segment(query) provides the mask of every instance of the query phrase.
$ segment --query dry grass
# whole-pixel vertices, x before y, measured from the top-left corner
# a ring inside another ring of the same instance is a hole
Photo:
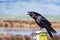
[[[60,40],[60,35],[54,35],[54,37],[49,40]]]
[[[38,25],[34,22],[36,21],[30,20],[0,20],[0,27],[13,28],[38,28]],[[24,36],[22,35],[18,35],[6,34],[5,33],[0,35],[0,40],[32,40],[32,36],[27,35],[29,36],[26,35]],[[52,27],[55,28],[60,28],[60,22],[54,21],[49,21],[52,23]],[[60,40],[60,35],[54,35],[54,37],[50,39],[49,37],[49,40]]]
[[[26,36],[28,35],[22,36],[24,35],[18,35],[6,34],[0,34],[0,40],[32,40],[31,36]]]
[[[8,34],[4,33],[6,34],[0,34],[0,40],[32,40],[32,35],[23,35],[25,36],[21,35],[16,35]],[[54,35],[54,37],[53,38],[49,38],[49,40],[60,40],[60,35]]]
[[[36,21],[30,20],[0,20],[0,27],[13,28],[38,28],[38,25],[34,22]],[[60,28],[60,22],[56,21],[51,21],[52,25],[52,27],[56,28]]]

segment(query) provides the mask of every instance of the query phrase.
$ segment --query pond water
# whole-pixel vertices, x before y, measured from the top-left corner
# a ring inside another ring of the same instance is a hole
[[[29,35],[34,32],[39,30],[39,28],[0,28],[0,34],[5,33],[7,33],[15,35],[19,34],[24,35]],[[60,29],[55,29],[57,32],[57,34],[60,34]],[[45,28],[44,31],[46,31]]]

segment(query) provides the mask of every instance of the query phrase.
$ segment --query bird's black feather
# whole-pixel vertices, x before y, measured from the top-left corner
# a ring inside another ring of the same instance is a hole
[[[53,36],[52,33],[56,33],[56,31],[51,27],[51,23],[44,17],[42,15],[36,12],[29,12],[29,14],[36,22],[39,25],[39,27],[41,27],[41,28],[45,28],[52,39]],[[53,32],[51,33],[51,32]]]

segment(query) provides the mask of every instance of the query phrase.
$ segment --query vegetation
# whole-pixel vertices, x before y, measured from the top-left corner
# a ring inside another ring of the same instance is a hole
[[[38,28],[38,25],[34,22],[36,21],[30,20],[0,20],[0,27],[13,28]],[[51,21],[52,25],[52,27],[56,28],[60,28],[60,22],[55,21]]]
[[[32,35],[14,35],[6,33],[2,34],[0,34],[0,40],[32,40]],[[49,38],[49,40],[60,40],[60,35],[54,35],[54,37],[53,38]]]

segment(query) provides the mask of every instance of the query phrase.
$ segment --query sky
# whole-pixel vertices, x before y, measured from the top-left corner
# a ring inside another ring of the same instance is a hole
[[[51,15],[49,14],[54,15],[60,15],[60,0],[0,0],[0,15],[20,15],[27,14],[28,11],[33,11],[37,12],[41,14],[44,14],[47,15],[45,14],[49,15],[47,14]]]

